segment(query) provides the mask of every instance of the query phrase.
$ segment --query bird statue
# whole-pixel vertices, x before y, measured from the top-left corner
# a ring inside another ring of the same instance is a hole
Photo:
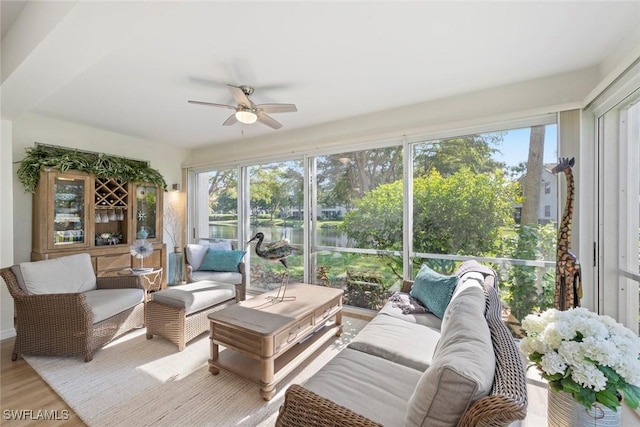
[[[263,249],[262,245],[264,238],[264,234],[261,232],[257,232],[247,243],[248,246],[253,241],[258,240],[255,248],[255,252],[258,257],[271,261],[279,261],[287,269],[284,275],[277,294],[275,297],[268,297],[274,301],[272,302],[290,301],[295,300],[295,296],[285,297],[286,289],[289,279],[289,269],[285,259],[293,252],[294,248],[289,245],[289,241],[285,239],[268,244],[267,243]],[[279,295],[282,290],[282,296]]]

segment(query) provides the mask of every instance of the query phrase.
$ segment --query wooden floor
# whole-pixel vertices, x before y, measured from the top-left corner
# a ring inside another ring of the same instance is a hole
[[[41,427],[50,426],[86,426],[81,420],[69,407],[41,378],[20,356],[16,362],[10,361],[14,342],[14,338],[10,338],[0,341],[0,405],[1,411],[0,426],[37,426]]]

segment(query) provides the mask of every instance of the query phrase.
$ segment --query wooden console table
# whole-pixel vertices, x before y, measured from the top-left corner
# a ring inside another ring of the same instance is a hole
[[[295,296],[295,300],[275,302],[267,298],[277,295],[275,291],[269,292],[208,315],[210,322],[211,356],[209,363],[209,371],[215,376],[223,369],[256,383],[260,386],[260,393],[264,400],[270,400],[276,392],[275,386],[287,375],[303,362],[332,337],[341,335],[342,329],[342,290],[321,286],[301,284],[287,286],[286,297]],[[219,351],[218,345],[226,346],[225,350]]]

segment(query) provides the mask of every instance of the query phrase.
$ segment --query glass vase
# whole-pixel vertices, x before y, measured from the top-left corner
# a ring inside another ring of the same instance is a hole
[[[184,254],[181,252],[174,252],[169,253],[168,266],[168,272],[167,281],[168,285],[173,286],[182,284],[184,280]]]
[[[548,404],[547,415],[549,427],[611,427],[621,427],[620,407],[616,412],[597,402],[589,410],[577,402],[569,393],[563,392],[558,392],[548,389]]]

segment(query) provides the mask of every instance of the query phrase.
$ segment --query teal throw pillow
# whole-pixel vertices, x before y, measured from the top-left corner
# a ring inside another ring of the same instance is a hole
[[[442,320],[445,311],[451,299],[458,282],[458,276],[446,276],[436,272],[427,266],[423,264],[415,279],[410,292],[410,295],[417,299],[435,315]]]
[[[236,272],[238,271],[238,265],[242,260],[246,252],[241,250],[224,250],[208,249],[206,254],[199,268],[200,271]]]

